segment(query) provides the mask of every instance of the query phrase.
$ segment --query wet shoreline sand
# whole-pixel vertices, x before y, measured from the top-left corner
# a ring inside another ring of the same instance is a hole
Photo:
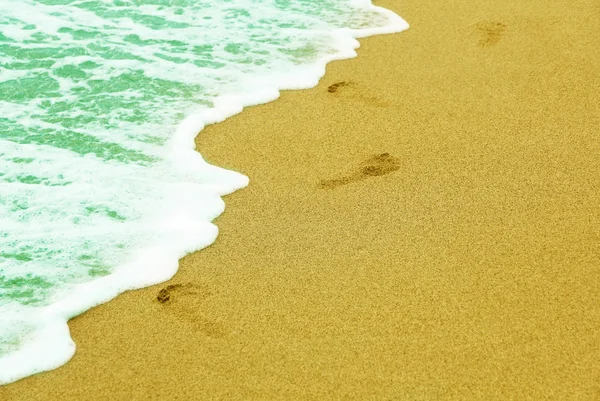
[[[410,0],[377,3],[398,13],[412,25],[407,32],[364,39],[357,59],[332,63],[317,89],[285,92],[276,102],[251,108],[225,122],[205,128],[196,141],[207,161],[248,174],[251,186],[225,198],[227,210],[216,222],[221,234],[213,246],[185,258],[176,277],[168,283],[125,294],[74,319],[69,325],[79,350],[65,367],[0,388],[1,400],[161,399],[597,399],[600,395],[600,211],[600,141],[600,56],[595,45],[600,42],[600,5],[592,0],[545,2],[537,0],[512,4],[459,0],[448,3]]]

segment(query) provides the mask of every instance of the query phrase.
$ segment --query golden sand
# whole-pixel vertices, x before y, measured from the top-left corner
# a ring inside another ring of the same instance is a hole
[[[318,88],[284,93],[279,101],[250,109],[201,133],[197,145],[209,162],[248,174],[251,186],[226,198],[227,210],[216,222],[222,231],[214,246],[183,259],[180,271],[172,282],[125,294],[71,321],[71,330],[79,351],[65,367],[0,388],[0,400],[273,400],[600,399],[600,2],[594,0],[473,1],[389,0],[379,4],[400,13],[412,26],[404,33],[365,39],[358,59],[333,63]]]

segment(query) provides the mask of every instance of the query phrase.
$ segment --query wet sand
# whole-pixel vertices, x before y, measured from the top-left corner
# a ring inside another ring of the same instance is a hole
[[[357,59],[331,63],[326,76],[314,90],[287,92],[276,102],[247,109],[241,114],[202,132],[196,142],[207,161],[248,174],[251,186],[226,198],[227,210],[216,222],[221,234],[214,245],[183,260],[178,275],[169,283],[125,294],[74,319],[70,325],[78,351],[65,367],[0,388],[0,400],[177,400],[271,400],[600,399],[600,28],[600,3],[596,0],[467,1],[389,0],[378,3],[397,12],[412,25],[405,33],[364,39]]]

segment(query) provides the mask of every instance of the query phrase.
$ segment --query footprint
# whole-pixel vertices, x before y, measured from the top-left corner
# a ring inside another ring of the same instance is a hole
[[[351,82],[349,81],[340,81],[329,86],[327,90],[328,90],[329,93],[334,93],[338,92],[338,90],[346,86],[351,84]]]
[[[184,286],[180,284],[176,284],[174,285],[170,285],[160,290],[157,296],[157,300],[159,303],[163,303],[163,304],[171,300],[171,294],[172,290],[174,292],[178,290],[180,288]]]
[[[388,102],[382,100],[375,96],[370,96],[364,92],[368,92],[368,88],[364,88],[352,81],[340,81],[328,86],[327,91],[333,94],[338,94],[343,91],[344,95],[344,98],[355,99],[372,106],[379,107],[385,107],[390,106]]]
[[[168,312],[173,314],[197,330],[212,338],[223,338],[228,334],[224,325],[218,322],[208,318],[201,313],[203,301],[212,295],[206,288],[190,283],[169,285],[161,289],[158,293],[156,299]]]
[[[478,43],[480,47],[489,47],[494,45],[498,43],[505,31],[507,26],[500,22],[482,21],[476,24],[476,29],[481,37]]]
[[[319,183],[319,187],[323,189],[332,189],[344,185],[371,177],[386,175],[400,169],[400,164],[398,159],[388,153],[381,153],[383,154],[376,155],[366,160],[358,171],[344,177],[335,179],[323,180]]]
[[[379,176],[383,175],[388,174],[399,169],[399,165],[398,160],[388,153],[382,153],[371,158],[367,160],[364,166],[362,167],[361,172],[364,176]]]

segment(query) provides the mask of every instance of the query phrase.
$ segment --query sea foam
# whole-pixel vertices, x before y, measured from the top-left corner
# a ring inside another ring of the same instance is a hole
[[[219,230],[210,222],[225,209],[221,197],[249,184],[247,177],[206,163],[195,149],[194,139],[205,125],[216,123],[242,111],[244,107],[276,100],[280,90],[314,87],[323,75],[328,61],[354,57],[359,37],[402,31],[409,26],[400,17],[365,0],[3,0],[0,5],[0,385],[65,364],[76,351],[67,326],[67,320],[126,291],[162,282],[175,275],[180,257],[212,244]]]

